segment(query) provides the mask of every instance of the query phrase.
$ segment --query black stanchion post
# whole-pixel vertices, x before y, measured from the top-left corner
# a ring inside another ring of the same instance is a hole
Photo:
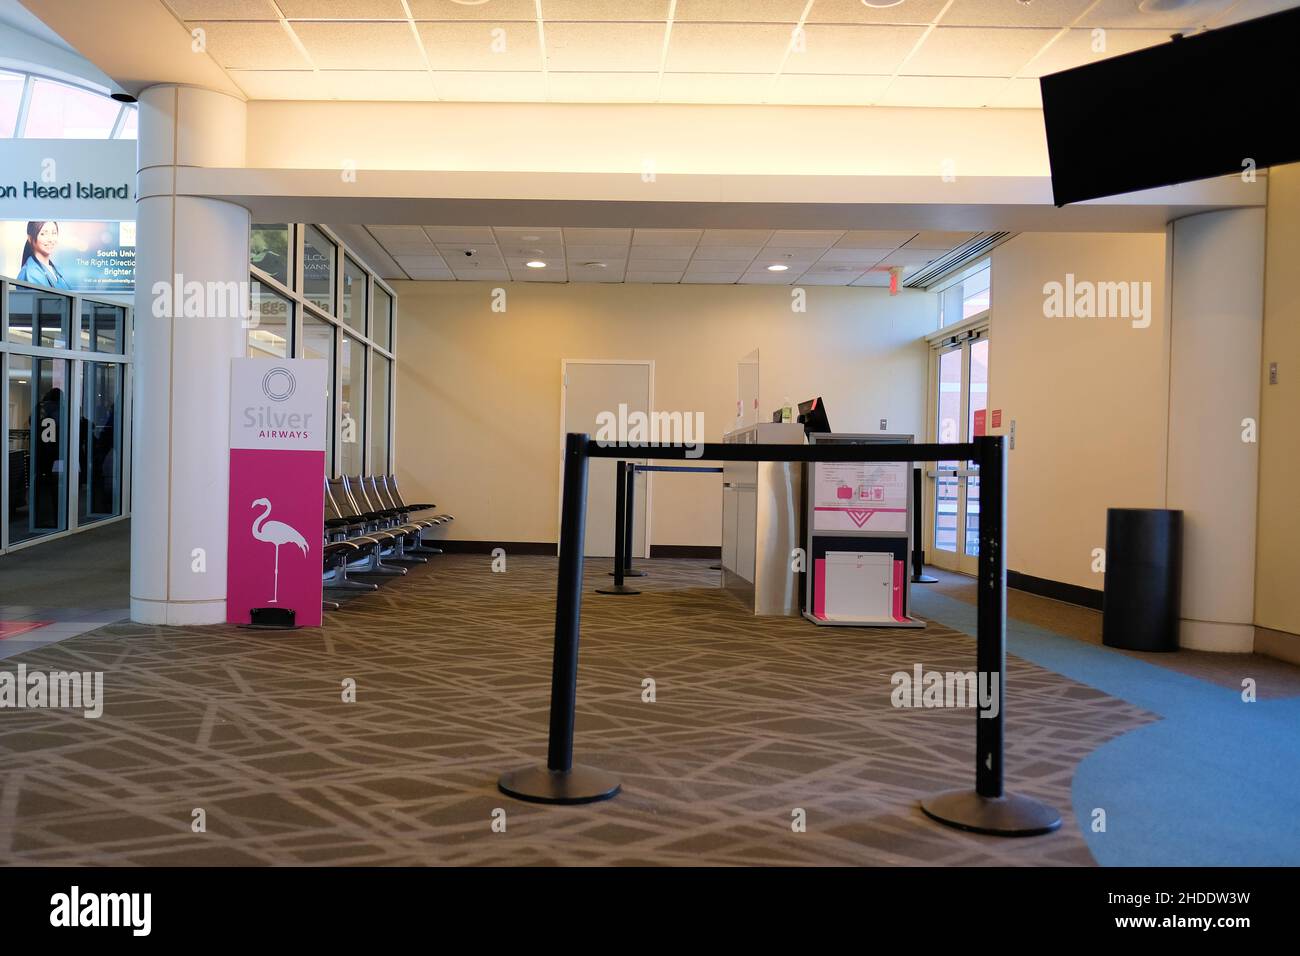
[[[594,589],[596,593],[606,595],[634,595],[642,593],[624,585],[625,554],[628,547],[628,523],[624,519],[624,515],[630,515],[631,509],[626,497],[627,482],[624,474],[631,472],[630,463],[618,461],[615,468],[615,491],[614,560],[613,569],[614,582],[612,586]]]
[[[923,475],[924,463],[916,463],[920,467],[913,467],[913,492],[912,496],[913,514],[913,549],[912,556],[913,570],[911,583],[937,583],[938,579],[924,573],[924,550],[925,544],[923,514],[924,509],[923,488]]]
[[[646,571],[633,568],[635,504],[635,483],[637,469],[635,463],[629,461],[627,465],[626,484],[626,503],[624,533],[625,548],[624,553],[624,567],[623,572],[625,577],[633,577],[646,576]]]
[[[505,795],[532,802],[558,804],[579,804],[605,800],[617,794],[621,786],[617,778],[602,770],[572,764],[585,536],[589,436],[571,433],[566,436],[550,717],[548,757],[546,767],[531,767],[503,773],[497,785]]]
[[[965,830],[999,836],[1028,836],[1052,832],[1060,826],[1060,816],[1054,809],[1026,797],[1003,792],[1003,734],[1005,703],[1006,605],[1005,537],[1006,533],[1006,463],[1003,436],[976,437],[980,484],[979,571],[977,583],[977,683],[982,699],[976,706],[976,790],[953,790],[922,800],[921,809],[934,820]]]

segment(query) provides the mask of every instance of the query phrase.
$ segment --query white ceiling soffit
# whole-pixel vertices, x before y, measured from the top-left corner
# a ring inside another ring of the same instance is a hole
[[[1216,27],[1299,5],[1300,0],[1188,0],[1169,9],[1142,11],[1134,0],[908,0],[883,9],[852,0],[490,0],[475,4],[445,0],[24,0],[25,4],[121,83],[165,80],[236,89],[252,100],[673,103],[1038,108],[1038,76],[1168,41],[1169,35]],[[193,31],[200,31],[208,71],[190,62]]]

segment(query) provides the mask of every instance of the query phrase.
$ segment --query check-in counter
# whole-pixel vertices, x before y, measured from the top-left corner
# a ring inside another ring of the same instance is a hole
[[[785,462],[724,462],[723,482],[722,585],[759,615],[797,615],[799,611],[798,575],[792,568],[792,550],[800,546],[799,533],[802,463]],[[768,444],[806,444],[804,429],[799,423],[763,423],[731,431],[723,436],[724,443]]]

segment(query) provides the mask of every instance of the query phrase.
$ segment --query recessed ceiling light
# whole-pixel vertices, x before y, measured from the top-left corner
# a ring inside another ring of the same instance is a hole
[[[581,263],[582,267],[593,268],[597,268],[602,269],[607,268],[607,263],[602,261],[590,261]]]
[[[901,4],[904,0],[862,0],[864,5],[871,8],[882,9],[897,6]]]
[[[540,260],[531,260],[526,263],[527,268],[538,269],[547,268],[547,263]]]
[[[780,272],[785,271],[789,268],[786,264],[771,264],[767,268],[768,271],[776,272]]]

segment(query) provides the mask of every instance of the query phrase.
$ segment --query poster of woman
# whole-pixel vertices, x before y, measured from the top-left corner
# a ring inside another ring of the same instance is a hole
[[[20,266],[16,278],[20,281],[72,291],[54,260],[59,240],[59,227],[56,221],[28,221],[26,231],[26,241],[23,249]]]

